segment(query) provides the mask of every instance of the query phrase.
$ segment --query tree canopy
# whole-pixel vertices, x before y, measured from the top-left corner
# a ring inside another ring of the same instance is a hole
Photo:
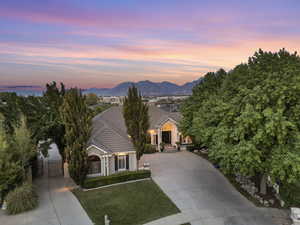
[[[239,173],[244,175],[259,176],[269,175],[274,180],[284,183],[293,183],[300,179],[300,77],[300,59],[296,52],[292,54],[283,49],[276,53],[259,51],[249,58],[248,63],[239,65],[227,73],[224,71],[207,74],[199,85],[194,88],[193,94],[185,103],[182,110],[184,118],[181,123],[181,128],[184,134],[193,136],[197,142],[210,148],[209,157],[218,163],[223,171],[230,173]]]

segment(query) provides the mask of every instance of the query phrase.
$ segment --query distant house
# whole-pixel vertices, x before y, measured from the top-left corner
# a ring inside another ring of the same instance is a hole
[[[137,169],[136,153],[127,131],[122,112],[122,106],[116,106],[110,108],[93,118],[93,125],[92,134],[88,144],[88,148],[87,148],[89,164],[90,164],[89,176],[107,176],[122,171],[133,171]],[[189,140],[183,138],[178,129],[178,123],[182,116],[178,113],[169,113],[154,106],[149,106],[150,125],[149,134],[151,138],[151,144],[156,146],[157,150],[159,150],[160,143],[165,142],[166,146],[171,148],[176,145],[177,142],[185,142]]]
[[[103,103],[107,103],[112,104],[122,105],[123,104],[124,96],[105,96],[101,97]]]

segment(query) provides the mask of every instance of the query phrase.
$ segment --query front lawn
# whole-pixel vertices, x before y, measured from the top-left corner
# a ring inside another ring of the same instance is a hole
[[[152,180],[146,180],[133,183],[124,184],[116,186],[100,189],[84,192],[78,189],[72,191],[79,200],[93,222],[97,225],[104,225],[104,215],[108,215],[112,225],[133,225],[142,224],[170,215],[180,212],[178,208],[171,201]]]

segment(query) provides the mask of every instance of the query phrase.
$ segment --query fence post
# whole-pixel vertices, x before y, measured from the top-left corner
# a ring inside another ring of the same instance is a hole
[[[106,225],[110,225],[110,220],[108,219],[108,215],[105,215],[104,218],[104,224]]]

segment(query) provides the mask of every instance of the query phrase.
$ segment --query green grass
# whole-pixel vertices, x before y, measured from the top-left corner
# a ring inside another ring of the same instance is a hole
[[[93,222],[97,225],[104,225],[104,216],[106,213],[111,221],[111,225],[133,225],[142,224],[170,215],[180,212],[176,206],[162,191],[152,180],[147,180],[134,183],[125,184],[91,191],[84,192],[78,189],[72,191],[79,200]]]

